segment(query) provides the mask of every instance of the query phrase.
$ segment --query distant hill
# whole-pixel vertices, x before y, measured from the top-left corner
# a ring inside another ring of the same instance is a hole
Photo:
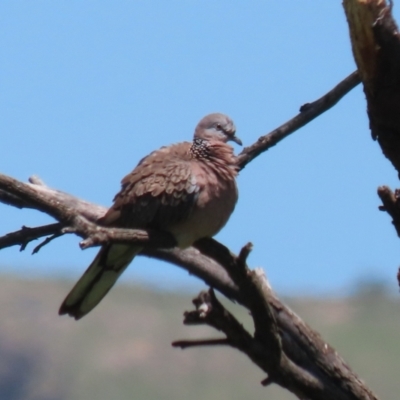
[[[197,293],[189,295],[167,293],[120,285],[113,289],[104,301],[89,315],[77,322],[70,318],[57,316],[58,307],[72,285],[72,282],[44,280],[24,280],[0,275],[0,399],[5,400],[132,400],[198,400],[240,400],[245,399],[294,400],[293,396],[277,387],[265,388],[259,384],[265,375],[243,355],[229,348],[173,349],[169,344],[176,339],[217,337],[218,333],[205,327],[187,327],[182,324],[182,313],[192,308],[191,300]],[[388,299],[379,291],[361,291],[359,295],[345,299],[288,299],[287,303],[304,319],[320,332],[329,343],[333,345],[355,370],[382,399],[397,399],[400,392],[399,368],[400,364],[400,318],[399,299]],[[245,322],[251,330],[250,320],[246,312],[231,304],[227,303]]]

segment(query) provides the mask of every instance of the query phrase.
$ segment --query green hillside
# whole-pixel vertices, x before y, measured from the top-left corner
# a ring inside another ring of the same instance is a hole
[[[295,398],[277,387],[264,388],[259,384],[265,375],[243,355],[229,348],[173,349],[169,344],[176,339],[216,337],[217,333],[205,327],[187,327],[182,325],[182,313],[191,308],[191,295],[169,294],[120,285],[92,313],[78,322],[57,315],[58,306],[70,288],[72,282],[24,280],[2,276],[0,283],[0,400],[104,400],[108,399],[163,400],[197,399],[218,400],[251,400],[255,399],[286,400]],[[388,299],[378,292],[361,294],[350,299],[291,299],[287,301],[292,308],[323,335],[382,399],[394,399],[399,397],[400,389],[399,369],[400,363],[400,316],[398,300]],[[243,318],[249,323],[247,314],[235,307]]]

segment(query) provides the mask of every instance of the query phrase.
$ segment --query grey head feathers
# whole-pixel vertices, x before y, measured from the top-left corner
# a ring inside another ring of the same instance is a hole
[[[232,141],[242,146],[241,140],[235,135],[236,131],[236,128],[232,120],[226,115],[219,113],[213,113],[208,115],[201,119],[196,128],[194,135],[194,139],[211,140],[215,140],[225,142]]]

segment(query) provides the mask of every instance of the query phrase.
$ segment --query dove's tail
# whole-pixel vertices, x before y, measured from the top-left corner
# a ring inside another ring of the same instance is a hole
[[[131,262],[136,254],[140,253],[141,247],[121,244],[112,244],[103,246],[91,264],[67,296],[60,307],[59,312],[60,315],[67,314],[77,319],[79,319],[88,313],[99,303],[112,287],[123,272]]]

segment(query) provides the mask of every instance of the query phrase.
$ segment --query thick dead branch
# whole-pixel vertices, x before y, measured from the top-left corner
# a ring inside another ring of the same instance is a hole
[[[65,233],[74,233],[85,239],[80,244],[82,249],[107,243],[111,241],[125,243],[135,243],[150,247],[165,248],[175,247],[176,243],[175,239],[168,233],[152,230],[136,230],[117,228],[105,228],[94,223],[106,212],[106,208],[83,201],[63,192],[51,189],[36,177],[30,179],[30,183],[23,183],[0,173],[0,190],[9,194],[7,205],[13,205],[10,199],[14,198],[18,207],[22,204],[26,204],[30,208],[35,208],[56,218],[61,223],[34,228],[23,228],[18,231],[0,237],[0,249],[16,245],[24,245],[33,240],[43,236],[52,235],[60,236]]]
[[[314,394],[322,389],[322,382],[309,373],[288,360],[284,354],[277,360],[271,359],[271,350],[267,344],[259,341],[256,337],[253,337],[231,313],[223,307],[216,297],[212,289],[207,292],[201,292],[193,301],[196,307],[195,311],[186,312],[184,316],[184,323],[188,325],[206,324],[222,332],[226,335],[226,343],[244,353],[257,365],[262,369],[269,374],[269,378],[271,382],[277,383],[290,390],[301,398],[306,395],[300,387],[307,387],[313,394],[313,398],[317,399]],[[285,376],[290,377],[286,382]],[[295,377],[295,384],[291,385]]]
[[[392,2],[383,0],[344,0],[343,2],[349,26],[353,52],[361,77],[367,102],[367,107],[372,137],[378,141],[383,153],[390,161],[400,176],[400,36],[397,25],[392,16]],[[387,187],[383,186],[377,189],[383,204],[380,209],[387,212],[392,218],[392,222],[395,227],[398,236],[400,237],[400,211],[398,189],[394,193]]]
[[[317,375],[326,388],[326,393],[314,394],[307,398],[314,399],[330,399],[329,392],[334,393],[335,399],[377,399],[375,396],[355,374],[332,347],[324,341],[318,333],[314,331],[276,297],[266,284],[269,305],[272,309],[282,343],[282,349],[290,361],[303,368],[306,372],[307,377],[310,373],[315,377]],[[184,250],[147,250],[146,254],[162,260],[171,262],[188,270],[190,274],[197,276],[228,297],[246,306],[248,300],[226,272],[235,263],[233,254],[223,245],[212,239],[211,240],[198,242],[195,247],[200,247],[207,255],[201,254],[198,250],[191,248]],[[343,388],[338,391],[330,388],[330,381]],[[207,257],[212,254],[212,258]],[[215,259],[222,263],[217,263]]]
[[[203,240],[196,243],[196,247],[201,249],[202,253],[215,260],[228,272],[234,282],[238,292],[233,298],[251,311],[255,326],[254,340],[269,348],[263,351],[268,355],[269,362],[280,354],[280,343],[274,343],[274,326],[277,327],[282,345],[282,357],[269,364],[264,361],[261,365],[256,362],[263,370],[269,374],[269,380],[279,384],[291,390],[301,398],[306,394],[306,398],[315,399],[376,399],[376,397],[352,371],[335,350],[278,299],[272,291],[264,275],[256,271],[250,271],[245,267],[249,273],[238,272],[237,264],[242,262],[223,245],[212,239]],[[303,374],[297,375],[298,370],[291,370],[291,362],[302,367]],[[258,331],[267,336],[267,340],[261,340],[257,333],[257,318],[260,318]],[[309,381],[309,374],[318,379],[321,386]],[[290,389],[290,383],[294,376],[297,376],[296,384]],[[224,288],[214,286],[224,294]],[[231,285],[228,294],[232,297]],[[290,379],[285,374],[289,370]],[[332,377],[336,383],[332,387]],[[274,314],[270,317],[268,309]],[[272,351],[269,346],[276,346]],[[254,361],[252,356],[248,356]],[[265,307],[264,311],[260,310]]]
[[[392,6],[384,0],[344,0],[343,2],[349,26],[354,57],[359,71],[367,101],[367,107],[372,137],[378,141],[384,154],[392,163],[399,174],[400,172],[400,38],[397,26],[392,15]]]
[[[66,223],[71,218],[77,215],[83,216],[90,221],[95,221],[102,216],[106,212],[106,208],[76,198],[64,192],[52,189],[44,185],[42,181],[38,185],[39,178],[35,177],[30,177],[30,183],[24,183],[0,173],[0,202],[20,208],[32,208],[45,213],[53,217],[58,221]]]
[[[349,368],[331,347],[315,332],[275,297],[266,283],[260,285],[253,294],[249,282],[243,283],[241,279],[252,279],[260,275],[247,269],[245,262],[249,247],[242,250],[240,258],[235,257],[226,247],[211,239],[202,241],[196,245],[206,254],[202,254],[198,249],[190,248],[185,250],[145,248],[142,254],[160,259],[166,260],[186,269],[220,291],[228,297],[244,305],[251,310],[255,319],[259,318],[257,338],[251,339],[257,341],[258,345],[264,346],[262,354],[267,356],[268,362],[261,357],[265,370],[271,373],[270,379],[297,394],[306,394],[311,399],[338,400],[357,399],[370,400],[376,398]],[[58,192],[47,188],[39,191],[41,207],[59,207],[64,210],[61,214],[66,221],[72,222],[77,214],[76,210],[84,210],[85,215],[95,220],[105,213],[103,208],[80,200],[69,195],[63,196]],[[18,192],[28,198],[23,188],[26,184],[31,192],[35,190],[28,184],[18,183]],[[52,201],[55,192],[57,197],[57,204]],[[37,201],[34,197],[38,195],[35,191],[32,202]],[[76,209],[69,207],[71,203],[76,205]],[[107,231],[111,228],[97,227]],[[2,184],[2,176],[0,176],[0,187]],[[279,374],[274,373],[275,367]],[[271,365],[266,369],[265,364]],[[52,215],[58,213],[52,211]]]
[[[267,357],[270,363],[270,369],[269,373],[276,368],[280,361],[282,355],[281,340],[278,333],[275,317],[271,308],[268,295],[270,291],[263,271],[260,269],[252,271],[247,268],[246,261],[247,257],[252,247],[250,243],[243,247],[238,257],[234,256],[225,246],[212,239],[204,239],[195,244],[195,245],[202,253],[212,258],[225,268],[227,272],[239,289],[244,300],[242,304],[250,310],[254,321],[255,329],[255,338],[264,344],[265,348],[270,350]]]

